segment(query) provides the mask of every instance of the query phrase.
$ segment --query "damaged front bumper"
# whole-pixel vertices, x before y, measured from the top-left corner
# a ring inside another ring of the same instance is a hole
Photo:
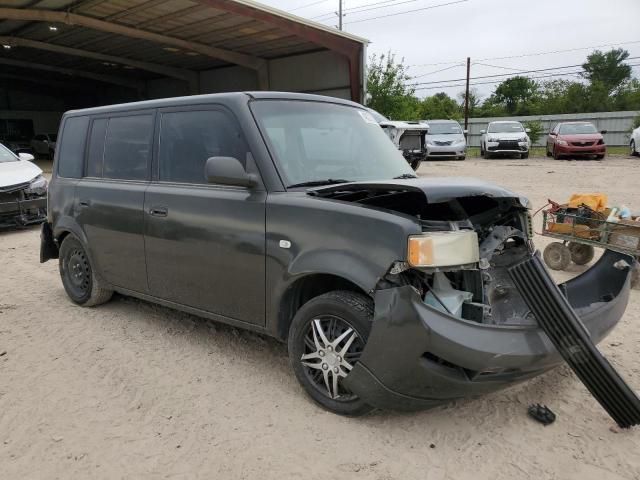
[[[42,223],[46,220],[47,196],[32,198],[14,198],[9,201],[0,199],[0,227],[8,227],[23,226]]]
[[[563,360],[543,330],[538,325],[500,325],[479,323],[452,316],[424,303],[417,291],[409,285],[379,290],[375,297],[375,317],[368,341],[359,362],[344,380],[344,385],[371,405],[380,408],[412,410],[432,407],[460,398],[484,394],[533,377],[560,364]],[[559,286],[595,343],[601,341],[619,321],[625,310],[629,296],[631,268],[619,268],[619,259],[633,265],[633,259],[626,255],[606,250],[598,263],[581,275]]]

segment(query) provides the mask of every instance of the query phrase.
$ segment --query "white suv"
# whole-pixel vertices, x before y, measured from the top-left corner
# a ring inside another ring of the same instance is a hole
[[[482,157],[489,158],[495,154],[518,154],[522,159],[528,158],[531,142],[528,135],[529,129],[525,129],[521,123],[517,121],[495,121],[489,123],[486,130],[481,130],[482,135],[480,148]]]

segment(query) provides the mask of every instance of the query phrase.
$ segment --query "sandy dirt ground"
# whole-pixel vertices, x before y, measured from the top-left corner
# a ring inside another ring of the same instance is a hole
[[[356,420],[328,414],[309,401],[289,370],[286,347],[272,340],[122,296],[99,308],[85,309],[70,304],[62,288],[56,262],[38,264],[39,231],[35,228],[0,234],[0,479],[138,478],[313,479],[321,478],[386,479],[640,479],[640,427],[621,432],[566,366],[502,392],[419,413],[377,412]],[[421,175],[474,176],[502,184],[528,196],[538,208],[550,197],[562,201],[573,192],[609,192],[613,204],[624,203],[640,209],[640,160],[619,157],[600,162],[572,162],[543,159],[424,163]],[[620,326],[601,344],[602,350],[636,390],[640,392],[640,291],[635,290]],[[527,417],[526,406],[533,402],[548,404],[557,414],[557,422],[546,428]],[[561,280],[580,271],[575,265],[571,273],[558,275]],[[537,244],[544,247],[545,239],[538,237]]]

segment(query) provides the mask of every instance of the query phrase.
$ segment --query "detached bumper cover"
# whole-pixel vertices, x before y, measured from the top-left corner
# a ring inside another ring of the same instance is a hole
[[[413,288],[408,286],[377,291],[375,300],[376,308],[373,326],[366,346],[359,362],[344,380],[346,386],[372,406],[382,408],[411,410],[432,407],[460,398],[484,394],[533,377],[560,364],[563,360],[546,333],[539,326],[518,326],[482,324],[453,317],[425,304]],[[631,257],[608,250],[590,270],[561,286],[574,310],[586,328],[592,341],[596,343],[603,339],[619,321],[625,310],[629,298],[630,269],[619,270],[612,265],[619,259],[632,263]]]

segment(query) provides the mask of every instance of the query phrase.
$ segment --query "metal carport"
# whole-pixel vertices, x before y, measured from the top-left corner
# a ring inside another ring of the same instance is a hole
[[[364,97],[364,76],[367,40],[246,0],[6,0],[0,3],[0,117],[34,115],[23,112],[53,111],[148,98],[242,90],[276,90],[318,93],[361,101]]]

